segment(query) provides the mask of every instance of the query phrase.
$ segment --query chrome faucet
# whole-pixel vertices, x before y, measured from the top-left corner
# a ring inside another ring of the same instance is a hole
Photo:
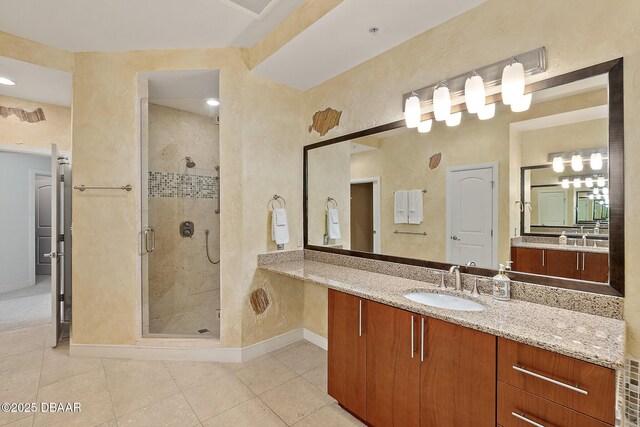
[[[462,289],[461,281],[460,266],[452,266],[449,271],[450,274],[455,274],[455,290],[459,291],[463,290]]]
[[[586,247],[587,245],[587,237],[588,236],[584,235],[582,237],[583,246]]]

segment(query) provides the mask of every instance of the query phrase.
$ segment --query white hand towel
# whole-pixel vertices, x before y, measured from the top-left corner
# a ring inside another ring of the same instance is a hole
[[[421,224],[423,221],[423,195],[422,190],[410,190],[408,193],[408,220],[409,224]]]
[[[394,224],[404,224],[408,223],[408,192],[405,190],[397,190],[394,195]]]
[[[329,208],[327,212],[327,234],[330,239],[341,239],[338,211],[336,208]]]
[[[281,244],[285,244],[289,242],[289,233],[288,226],[287,217],[285,209],[281,208],[277,208],[272,210],[272,238],[275,243],[279,245]]]

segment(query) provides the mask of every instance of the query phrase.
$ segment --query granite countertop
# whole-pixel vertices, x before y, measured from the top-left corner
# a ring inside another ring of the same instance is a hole
[[[567,251],[578,252],[599,253],[603,253],[608,254],[610,248],[606,247],[580,246],[566,245],[545,243],[527,242],[513,242],[512,240],[511,245],[513,247],[530,248],[552,250]]]
[[[262,270],[325,286],[329,288],[410,311],[541,348],[613,369],[621,369],[624,365],[626,326],[625,321],[515,300],[497,301],[488,295],[473,297],[469,293],[451,290],[442,291],[434,284],[308,260],[296,260],[258,266]],[[403,295],[408,292],[423,290],[439,292],[473,299],[486,307],[482,312],[467,312],[435,308],[408,300]]]

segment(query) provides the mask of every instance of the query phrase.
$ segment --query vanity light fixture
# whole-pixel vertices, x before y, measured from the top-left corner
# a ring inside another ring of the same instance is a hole
[[[596,197],[597,201],[598,200],[602,199],[602,195],[601,194],[597,194]]]
[[[212,98],[213,99],[209,99],[206,101],[207,105],[212,106],[219,106],[220,104],[221,103],[217,100]]]
[[[419,126],[421,115],[421,111],[420,100],[417,95],[413,94],[412,96],[408,98],[405,102],[405,111],[404,113],[405,117],[405,121],[407,128],[415,128]]]
[[[511,108],[512,112],[523,112],[527,111],[530,107],[532,99],[532,93],[530,93],[516,99],[511,102]]]
[[[596,195],[600,194],[599,193],[599,189],[598,188],[594,188],[593,190],[593,194]]]
[[[597,152],[590,155],[590,166],[592,170],[601,170],[603,166],[603,157],[601,153]]]
[[[593,179],[594,178],[588,177],[585,179],[585,183],[586,187],[591,188],[592,188],[594,184]]]
[[[458,126],[461,122],[462,112],[457,112],[452,114],[451,114],[447,117],[445,121],[447,126],[452,127]]]
[[[573,181],[573,187],[576,188],[580,188],[581,186],[581,180],[578,178],[574,178]]]
[[[431,129],[433,124],[433,120],[431,119],[427,119],[429,120],[422,121],[418,123],[417,129],[419,133],[426,133],[430,132]]]
[[[477,114],[484,106],[485,108],[486,96],[484,82],[481,76],[474,70],[471,76],[466,80],[465,85],[464,93],[467,110],[470,114]]]
[[[564,159],[560,156],[556,156],[553,158],[552,165],[553,171],[557,173],[561,173],[563,172],[565,168],[564,163]]]
[[[569,185],[569,180],[568,178],[564,178],[562,181],[562,188],[567,189],[568,189],[570,184]]]
[[[481,120],[488,120],[494,117],[495,115],[496,108],[496,104],[495,103],[491,103],[491,104],[486,105],[478,111],[478,118]]]
[[[603,187],[602,190],[602,194],[608,197],[609,191],[608,187]]]
[[[599,176],[597,179],[597,183],[598,187],[604,187],[605,185],[605,180],[604,176]]]
[[[571,164],[573,171],[579,172],[578,171],[583,171],[583,163],[582,156],[579,154],[574,154],[571,159]]]
[[[591,200],[594,200],[595,198],[594,194],[589,194],[588,198]]]
[[[510,105],[524,96],[525,82],[525,73],[523,64],[519,62],[513,57],[510,64],[504,67],[501,80],[502,88],[501,88],[503,103],[506,105]]]
[[[14,81],[9,79],[5,77],[0,77],[0,84],[10,86],[12,86],[16,84]]]
[[[440,82],[433,92],[433,109],[436,122],[437,121],[444,121],[450,116],[451,112],[451,99],[449,89],[445,82]]]

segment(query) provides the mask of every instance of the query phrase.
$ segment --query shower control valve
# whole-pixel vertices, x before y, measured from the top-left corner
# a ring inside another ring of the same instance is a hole
[[[182,237],[192,237],[194,234],[194,226],[193,222],[187,220],[187,221],[182,222],[180,226],[180,233]]]

